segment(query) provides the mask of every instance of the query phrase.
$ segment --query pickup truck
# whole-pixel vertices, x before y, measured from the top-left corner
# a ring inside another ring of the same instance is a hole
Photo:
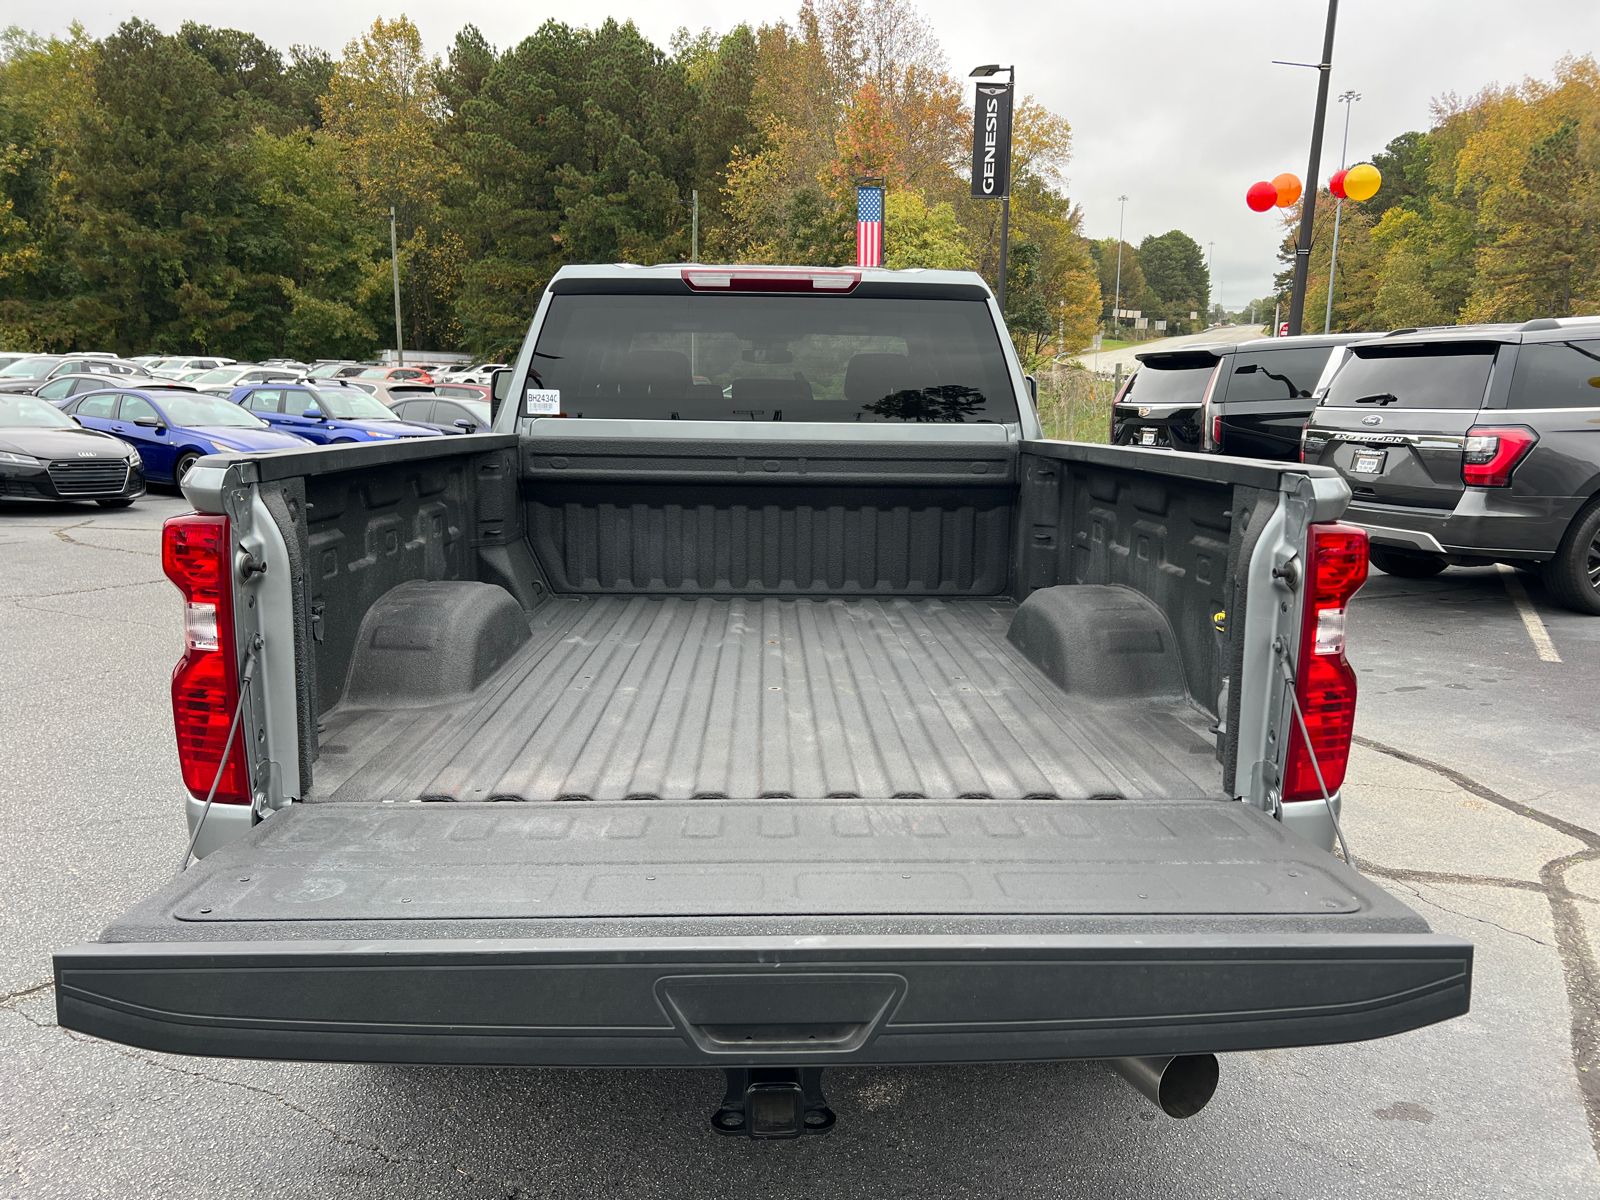
[[[88,943],[54,956],[60,1025],[130,1045],[190,1055],[363,1063],[724,1068],[713,1130],[778,1138],[830,1128],[823,1067],[1103,1058],[1173,1116],[1198,1111],[1217,1084],[1217,1052],[1348,1042],[1399,1033],[1468,1011],[1473,946],[1444,935],[1331,852],[1353,721],[1356,681],[1344,656],[1344,610],[1366,576],[1366,536],[1339,520],[1351,493],[1332,468],[1045,440],[990,289],[969,272],[673,267],[564,268],[545,290],[517,364],[499,377],[492,433],[204,459],[183,481],[195,512],[166,523],[162,561],[185,598],[185,650],[171,687],[195,863]]]

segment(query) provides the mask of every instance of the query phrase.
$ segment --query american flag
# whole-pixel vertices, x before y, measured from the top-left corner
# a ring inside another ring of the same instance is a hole
[[[883,264],[884,232],[884,192],[882,187],[857,187],[858,212],[857,233],[857,265],[864,267],[879,267]]]

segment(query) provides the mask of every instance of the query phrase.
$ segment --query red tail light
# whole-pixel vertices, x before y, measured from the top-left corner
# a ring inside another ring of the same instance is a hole
[[[173,671],[171,689],[180,765],[185,786],[196,799],[206,798],[216,777],[239,694],[238,665],[235,649],[229,570],[230,523],[225,516],[191,513],[168,519],[163,526],[162,557],[164,571],[185,597],[184,655]],[[216,790],[216,802],[248,803],[251,797],[242,738],[237,738]]]
[[[1362,528],[1342,523],[1312,524],[1308,537],[1309,566],[1295,690],[1312,743],[1308,747],[1297,722],[1293,722],[1282,792],[1284,802],[1320,799],[1324,795],[1317,779],[1316,765],[1330,794],[1340,787],[1346,774],[1353,729],[1357,688],[1356,677],[1344,654],[1347,603],[1366,581],[1368,570],[1368,538]]]
[[[1496,487],[1509,487],[1512,472],[1538,441],[1538,435],[1531,429],[1521,426],[1494,427],[1474,425],[1467,433],[1463,449],[1462,478],[1467,486]]]

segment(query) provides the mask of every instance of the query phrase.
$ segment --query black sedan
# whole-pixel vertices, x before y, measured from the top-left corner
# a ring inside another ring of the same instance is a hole
[[[27,395],[0,394],[0,499],[20,498],[65,501],[94,500],[105,507],[127,507],[146,490],[140,457],[134,447],[110,435],[86,429],[45,400]]]

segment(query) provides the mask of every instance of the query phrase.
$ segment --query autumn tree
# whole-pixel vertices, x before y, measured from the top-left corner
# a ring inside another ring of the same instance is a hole
[[[426,55],[418,28],[403,16],[392,21],[379,18],[366,33],[347,44],[320,103],[325,130],[338,144],[341,173],[354,189],[370,226],[386,233],[390,209],[394,210],[401,251],[402,306],[407,344],[420,349],[455,347],[462,335],[453,304],[465,256],[461,237],[444,218],[443,192],[458,168],[437,150],[445,112],[437,84],[440,64]]]

